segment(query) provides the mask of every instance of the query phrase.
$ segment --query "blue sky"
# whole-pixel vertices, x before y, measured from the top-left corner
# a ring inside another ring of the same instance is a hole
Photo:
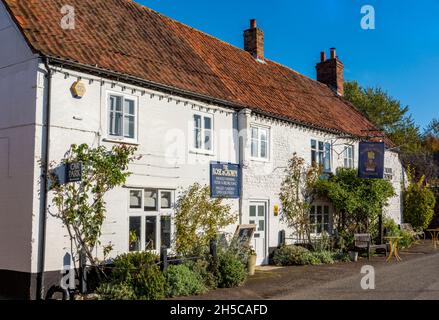
[[[345,79],[356,80],[363,86],[379,86],[404,104],[409,106],[416,122],[422,127],[426,126],[433,117],[439,117],[439,76],[439,0],[408,1],[380,0],[235,0],[209,1],[205,0],[136,0],[161,13],[212,35],[241,48],[243,30],[249,27],[249,19],[256,18],[265,35],[265,54],[267,58],[286,65],[310,77],[315,78],[315,64],[318,60],[320,51],[325,50],[329,53],[329,47],[336,47],[338,55],[345,65]],[[375,8],[376,18],[376,30],[363,30],[360,26],[362,15],[360,11],[363,5],[371,5]]]

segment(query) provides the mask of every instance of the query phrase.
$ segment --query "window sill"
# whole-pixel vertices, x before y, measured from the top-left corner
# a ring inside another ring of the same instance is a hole
[[[270,160],[269,159],[259,158],[252,158],[249,160],[253,162],[264,163],[270,163]]]
[[[137,141],[133,140],[120,139],[114,138],[103,138],[103,141],[106,142],[122,144],[132,145],[134,146],[138,146],[140,145]]]

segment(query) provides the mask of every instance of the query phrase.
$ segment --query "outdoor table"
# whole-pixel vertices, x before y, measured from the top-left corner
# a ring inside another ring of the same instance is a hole
[[[387,261],[388,263],[391,259],[393,255],[394,256],[398,262],[402,260],[398,253],[398,243],[401,238],[402,240],[402,237],[396,236],[389,236],[384,238],[389,241],[390,247],[390,251],[388,259],[387,257]]]
[[[439,228],[435,229],[427,229],[427,231],[431,234],[434,248],[436,249],[437,247],[438,238],[439,234]]]

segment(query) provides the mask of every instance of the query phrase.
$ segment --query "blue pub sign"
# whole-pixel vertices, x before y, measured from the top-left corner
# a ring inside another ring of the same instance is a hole
[[[211,198],[227,198],[236,199],[240,197],[240,165],[238,164],[223,163],[217,162],[211,162],[210,167],[210,180]]]
[[[72,163],[67,163],[65,169],[65,182],[67,183],[78,182],[82,181],[82,163],[80,162],[70,162]]]
[[[359,147],[359,177],[367,179],[383,179],[384,175],[384,162],[385,146],[383,142],[360,142]]]

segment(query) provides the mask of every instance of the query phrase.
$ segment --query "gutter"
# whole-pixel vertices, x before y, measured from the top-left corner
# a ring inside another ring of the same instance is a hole
[[[51,112],[52,77],[53,73],[49,65],[49,60],[46,56],[44,60],[45,67],[47,71],[46,76],[47,80],[46,103],[46,113],[45,122],[46,126],[45,147],[43,164],[44,162],[44,171],[43,175],[44,187],[42,209],[40,213],[40,237],[38,253],[38,263],[37,286],[37,291],[36,296],[38,300],[44,300],[45,289],[44,285],[45,275],[44,277],[45,267],[45,261],[47,230],[46,232],[47,218],[48,188],[49,184],[48,178],[48,174],[50,167],[49,163],[50,143],[50,134]]]

